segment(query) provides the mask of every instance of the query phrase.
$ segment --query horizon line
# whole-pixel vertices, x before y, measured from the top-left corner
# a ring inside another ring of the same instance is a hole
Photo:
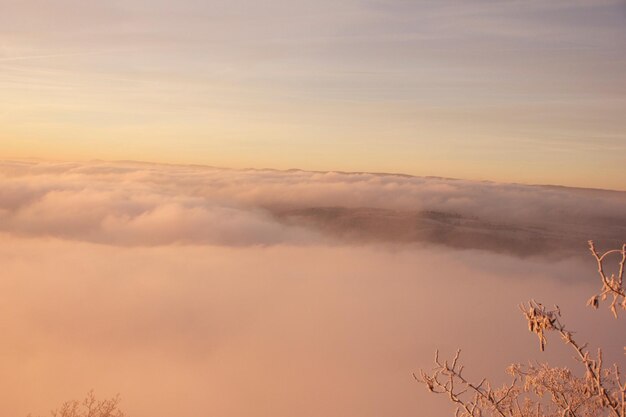
[[[142,165],[168,166],[171,167],[192,167],[210,169],[241,171],[269,171],[282,172],[286,173],[295,171],[309,173],[322,174],[335,173],[345,175],[363,175],[390,176],[410,178],[435,179],[450,181],[462,181],[478,183],[485,183],[513,185],[530,187],[561,188],[573,190],[588,191],[594,191],[614,193],[625,193],[626,189],[602,188],[543,183],[528,183],[513,181],[500,181],[489,179],[471,179],[431,175],[418,175],[396,172],[356,171],[332,170],[320,170],[296,168],[273,168],[265,167],[261,168],[253,167],[236,168],[206,164],[196,163],[159,162],[143,160],[123,159],[113,159],[109,160],[97,158],[69,160],[65,159],[34,157],[0,157],[0,162],[11,161],[40,162],[73,163],[90,163],[95,162],[121,164],[128,163]]]

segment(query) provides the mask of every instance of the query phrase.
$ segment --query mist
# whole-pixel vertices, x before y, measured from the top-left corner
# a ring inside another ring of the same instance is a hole
[[[428,243],[466,249],[484,249],[517,255],[578,254],[589,238],[607,245],[618,245],[626,229],[626,192],[457,180],[453,179],[386,174],[260,170],[234,170],[195,166],[180,166],[119,162],[63,163],[6,161],[0,164],[0,230],[17,235],[42,236],[118,245],[157,245],[177,243],[229,245],[307,244],[325,241]]]
[[[2,370],[0,414],[9,416],[44,415],[63,400],[80,397],[91,388],[103,397],[121,393],[123,410],[135,417],[218,415],[223,416],[437,416],[451,413],[445,400],[427,393],[411,376],[420,368],[430,368],[436,348],[449,355],[461,347],[469,376],[504,382],[506,365],[531,359],[577,367],[557,338],[550,339],[546,353],[539,353],[536,337],[529,333],[516,305],[531,298],[561,307],[565,321],[580,337],[604,348],[606,361],[623,360],[619,336],[624,328],[606,312],[584,308],[585,300],[598,288],[594,261],[584,249],[586,239],[598,239],[606,247],[623,235],[625,193],[379,174],[321,173],[300,171],[232,170],[203,167],[100,162],[70,163],[7,161],[0,164],[0,247],[3,342],[0,346]],[[377,225],[392,213],[407,223],[417,218],[445,224],[450,240],[435,240],[428,234],[401,234],[401,222],[379,234]],[[512,243],[529,237],[567,233],[567,239],[553,238],[550,253],[522,251]],[[484,242],[510,242],[506,251]]]

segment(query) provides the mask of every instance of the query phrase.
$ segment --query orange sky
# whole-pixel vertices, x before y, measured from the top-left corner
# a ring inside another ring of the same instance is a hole
[[[0,156],[53,158],[69,160],[128,159],[238,167],[259,167],[398,172],[480,179],[626,189],[624,159],[626,152],[626,56],[626,6],[620,0],[507,2],[467,1],[290,1],[249,2],[245,0],[201,2],[191,0],[175,2],[141,0],[96,2],[1,1],[0,30]]]

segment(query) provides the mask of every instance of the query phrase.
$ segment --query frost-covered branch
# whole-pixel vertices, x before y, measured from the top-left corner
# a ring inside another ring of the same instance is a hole
[[[458,350],[451,361],[441,361],[437,350],[435,357],[435,367],[430,374],[420,370],[420,377],[414,374],[414,378],[420,382],[424,383],[431,392],[439,394],[446,394],[451,402],[457,404],[456,417],[480,417],[487,410],[495,416],[507,417],[511,415],[507,410],[511,401],[506,401],[512,398],[517,380],[516,379],[508,386],[502,389],[494,390],[491,385],[485,378],[478,384],[470,382],[463,375],[464,366],[459,363],[460,350]]]
[[[590,298],[587,304],[597,309],[600,301],[605,301],[609,295],[612,299],[610,309],[616,319],[618,316],[617,308],[626,309],[626,291],[623,286],[623,282],[624,270],[626,262],[626,243],[619,249],[610,250],[601,254],[596,249],[593,241],[589,241],[589,247],[592,254],[596,260],[600,277],[602,282],[602,287],[599,293]],[[607,256],[621,253],[617,274],[612,274],[608,278],[605,272],[604,262]]]
[[[506,371],[514,378],[510,384],[495,390],[484,378],[478,385],[468,381],[462,374],[464,367],[458,363],[460,350],[450,361],[440,361],[438,351],[435,360],[435,367],[431,373],[421,372],[419,377],[413,376],[432,392],[447,395],[450,401],[457,406],[455,417],[626,417],[626,381],[623,381],[619,366],[604,367],[601,349],[593,357],[585,344],[579,343],[561,321],[561,312],[558,306],[550,309],[534,300],[519,306],[528,321],[528,329],[537,335],[541,351],[546,349],[547,333],[553,331],[558,333],[565,344],[572,347],[579,362],[583,365],[584,375],[578,376],[568,368],[551,367],[547,364],[511,365]],[[610,310],[617,319],[617,308],[626,309],[626,292],[623,281],[626,259],[626,243],[622,248],[599,253],[593,242],[589,240],[589,247],[597,263],[602,285],[601,291],[589,300],[588,305],[598,308],[600,302],[611,296]],[[616,272],[607,277],[604,262],[614,254],[621,254]]]

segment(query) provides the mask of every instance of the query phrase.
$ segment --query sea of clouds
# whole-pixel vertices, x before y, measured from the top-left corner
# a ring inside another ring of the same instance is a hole
[[[153,165],[128,162],[52,163],[48,162],[0,161],[0,231],[27,236],[44,236],[117,245],[160,245],[178,243],[228,245],[254,245],[319,243],[322,237],[311,222],[303,223],[288,221],[278,214],[296,210],[341,207],[349,210],[367,208],[397,212],[437,212],[480,221],[485,234],[498,228],[532,228],[538,233],[572,235],[583,243],[588,239],[604,239],[613,244],[626,232],[626,192],[550,187],[383,174],[260,170],[233,170],[194,166]]]
[[[121,392],[124,408],[134,417],[217,415],[226,417],[357,416],[444,416],[450,411],[445,399],[431,396],[410,375],[420,367],[429,367],[435,348],[447,355],[463,347],[468,375],[503,381],[506,364],[534,359],[576,367],[557,337],[550,339],[547,353],[539,354],[536,340],[528,332],[516,305],[533,297],[548,304],[559,303],[566,322],[579,338],[605,347],[607,361],[622,360],[623,321],[613,320],[607,311],[586,310],[584,302],[598,287],[594,261],[585,250],[585,239],[594,238],[606,247],[624,235],[626,196],[623,192],[376,174],[226,169],[119,162],[62,163],[37,161],[5,161],[0,164],[0,279],[2,343],[0,347],[0,415],[23,416],[30,412],[44,415],[60,401],[81,396],[92,387],[101,397]],[[391,213],[446,213],[465,220],[446,224],[446,233],[471,226],[475,246],[461,249],[447,241],[399,241],[374,233],[367,239],[346,239],[328,227],[354,228],[352,210],[362,217],[363,209],[374,210],[377,225]],[[557,257],[528,256],[481,247],[480,240],[521,228],[582,238],[580,253]],[[331,207],[346,209],[340,222],[300,221],[303,214]]]

